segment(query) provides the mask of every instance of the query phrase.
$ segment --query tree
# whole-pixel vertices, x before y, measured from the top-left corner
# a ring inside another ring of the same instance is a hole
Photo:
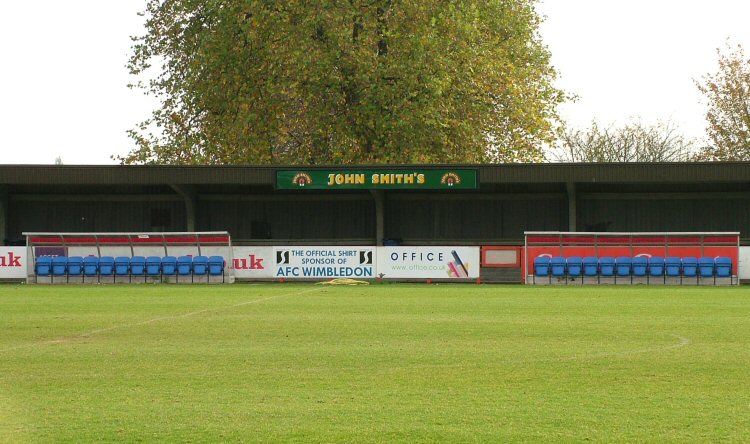
[[[554,160],[568,162],[655,162],[688,161],[695,143],[679,134],[677,128],[670,121],[660,122],[649,126],[640,121],[631,122],[619,127],[612,126],[601,128],[597,122],[593,120],[591,128],[584,131],[580,130],[567,130],[562,132],[557,148],[553,153]]]
[[[738,45],[733,49],[727,45],[728,55],[717,49],[719,68],[718,73],[705,75],[700,82],[696,81],[696,86],[707,98],[709,108],[706,116],[707,124],[707,136],[713,144],[701,150],[694,158],[698,160],[750,161],[750,60],[746,59],[743,47]]]
[[[549,64],[549,53],[538,37],[539,18],[534,9],[535,0],[482,0],[449,2],[444,0],[288,0],[149,0],[146,10],[146,34],[135,39],[128,69],[139,80],[133,85],[160,98],[161,104],[151,117],[129,133],[138,148],[123,157],[114,157],[124,163],[229,164],[299,163],[498,162],[542,160],[542,145],[553,141],[558,105],[565,95],[552,85],[557,73]]]

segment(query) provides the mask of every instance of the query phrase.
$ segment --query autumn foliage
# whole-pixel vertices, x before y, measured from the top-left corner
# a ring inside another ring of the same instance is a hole
[[[702,150],[695,156],[695,160],[750,161],[750,61],[746,57],[742,46],[738,44],[735,48],[727,47],[728,53],[717,50],[719,69],[718,73],[705,75],[700,82],[696,82],[697,87],[704,95],[708,102],[708,110],[706,117],[708,125],[707,134],[711,144]]]
[[[360,163],[495,162],[535,161],[543,159],[542,147],[553,140],[557,106],[565,96],[552,85],[556,75],[549,62],[549,53],[537,34],[540,18],[534,10],[535,0],[509,0],[499,1],[387,0],[247,1],[149,0],[146,11],[146,34],[135,39],[129,66],[138,87],[162,100],[160,108],[130,133],[138,148],[117,160],[130,164],[157,163],[188,164]]]

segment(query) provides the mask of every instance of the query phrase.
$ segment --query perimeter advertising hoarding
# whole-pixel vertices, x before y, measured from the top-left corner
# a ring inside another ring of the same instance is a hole
[[[739,250],[738,271],[738,275],[739,279],[744,280],[750,279],[750,247],[740,247]]]
[[[382,272],[384,278],[403,279],[457,279],[466,278],[476,279],[479,275],[479,247],[366,247],[358,246],[342,247],[320,246],[256,247],[235,246],[233,250],[233,259],[234,276],[239,279],[313,279],[324,280],[338,278],[350,278],[371,279],[379,277]]]
[[[235,246],[233,249],[233,260],[232,265],[234,277],[238,279],[267,279],[274,278],[275,274],[274,259],[274,248],[269,246],[247,247],[249,246]]]
[[[376,272],[376,247],[346,246],[326,247],[291,246],[287,247],[275,247],[273,259],[274,271],[273,277],[289,279],[324,279],[347,278],[364,279],[377,277]]]
[[[277,170],[276,175],[276,188],[290,190],[385,189],[410,189],[414,190],[435,189],[476,189],[478,185],[476,169],[440,169],[400,168],[398,169],[342,169],[320,170]]]
[[[443,247],[379,247],[378,252],[378,272],[384,279],[475,279],[479,277],[480,269],[480,247],[465,247],[445,246]]]
[[[27,251],[26,247],[0,247],[0,279],[27,279],[27,266],[29,265],[27,259]]]

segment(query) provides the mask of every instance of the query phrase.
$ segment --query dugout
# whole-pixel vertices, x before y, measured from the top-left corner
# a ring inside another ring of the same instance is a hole
[[[737,279],[739,268],[739,232],[692,233],[686,232],[644,233],[526,232],[523,269],[526,274],[525,282],[536,285],[567,284],[579,285],[590,284],[705,285],[733,285],[738,283]]]
[[[187,233],[23,233],[26,238],[26,249],[27,283],[187,283],[234,283],[232,268],[225,265],[233,263],[231,237],[228,232],[191,232]]]
[[[686,163],[451,165],[392,166],[388,165],[306,167],[294,166],[158,166],[0,165],[0,237],[5,245],[24,244],[23,232],[158,232],[229,231],[235,245],[425,245],[523,246],[525,231],[608,232],[740,232],[740,245],[750,245],[750,162],[725,163]],[[427,174],[442,178],[454,171],[474,172],[474,186],[408,187],[339,187],[335,189],[279,186],[279,172],[310,175],[351,174],[361,171],[371,174]],[[520,281],[520,267],[507,266],[488,269],[486,274],[497,280]]]

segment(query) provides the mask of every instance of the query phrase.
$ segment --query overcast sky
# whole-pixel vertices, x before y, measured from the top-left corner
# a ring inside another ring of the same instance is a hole
[[[3,62],[0,70],[0,163],[53,163],[59,155],[65,164],[112,164],[111,155],[128,153],[134,146],[124,133],[146,117],[155,104],[139,92],[125,87],[130,80],[125,66],[131,46],[130,35],[142,34],[142,18],[136,15],[145,7],[145,0],[38,0],[33,2],[15,1],[3,3],[3,22],[0,28],[0,52]],[[689,137],[703,138],[705,105],[692,80],[717,70],[716,48],[724,46],[727,39],[750,48],[750,0],[679,1],[674,0],[546,0],[538,8],[547,19],[541,30],[544,41],[553,53],[552,63],[560,72],[559,87],[579,96],[579,101],[561,107],[562,116],[574,127],[587,127],[594,118],[605,125],[640,118],[649,123],[670,118]]]
[[[552,53],[552,64],[560,71],[559,87],[579,96],[578,101],[561,106],[561,114],[573,127],[588,128],[593,118],[604,124],[614,124],[641,118],[646,123],[670,120],[687,136],[701,139],[705,138],[705,119],[706,105],[694,82],[707,74],[718,72],[716,48],[726,48],[727,39],[735,45],[739,43],[750,50],[750,1],[746,0],[627,0],[545,0],[538,9],[547,18],[541,30],[543,39]]]

